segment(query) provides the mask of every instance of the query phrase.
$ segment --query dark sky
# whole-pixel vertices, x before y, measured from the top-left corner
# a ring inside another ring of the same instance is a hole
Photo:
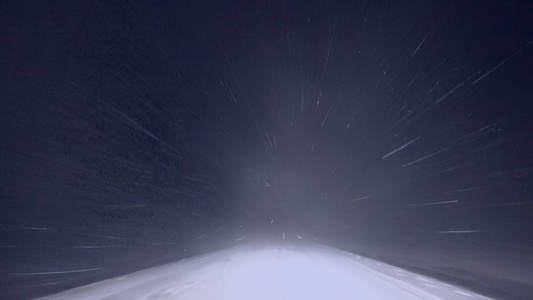
[[[275,243],[304,240],[323,243],[438,277],[502,299],[525,299],[533,293],[533,5],[528,1],[401,1],[381,1],[63,1],[3,1],[0,5],[0,154],[0,299],[24,299],[57,292],[73,287],[249,241],[265,239]]]

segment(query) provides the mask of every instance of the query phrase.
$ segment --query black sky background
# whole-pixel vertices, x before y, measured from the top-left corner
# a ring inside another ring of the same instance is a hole
[[[456,283],[501,299],[527,299],[533,292],[533,121],[533,5],[527,1],[254,1],[162,1],[156,2],[86,1],[3,1],[1,5],[0,75],[1,115],[0,299],[31,298],[253,240],[318,242],[355,252]]]

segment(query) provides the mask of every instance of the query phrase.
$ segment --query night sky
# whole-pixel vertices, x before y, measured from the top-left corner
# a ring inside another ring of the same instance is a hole
[[[316,242],[364,255],[473,289],[480,293],[504,299],[527,299],[533,291],[533,5],[528,1],[393,1],[25,1],[3,1],[0,5],[0,299],[24,299],[59,292],[70,288],[243,243],[260,240],[273,243]]]

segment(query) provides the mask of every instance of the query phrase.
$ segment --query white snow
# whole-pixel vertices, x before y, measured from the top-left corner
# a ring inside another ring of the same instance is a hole
[[[177,262],[84,286],[39,299],[138,299],[222,300],[301,299],[311,300],[316,299],[378,299],[382,300],[433,299],[489,299],[469,291],[456,287],[376,261],[324,246],[310,245],[269,245],[249,244]]]

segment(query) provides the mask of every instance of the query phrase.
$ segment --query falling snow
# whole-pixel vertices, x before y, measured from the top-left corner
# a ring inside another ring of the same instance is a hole
[[[533,7],[526,1],[441,2],[403,1],[328,1],[309,3],[286,1],[253,1],[247,4],[220,1],[122,3],[114,1],[53,3],[5,1],[0,8],[3,25],[1,49],[0,120],[1,149],[0,270],[0,299],[27,299],[53,294],[110,278],[125,280],[130,273],[229,248],[258,242],[272,245],[300,243],[322,244],[353,254],[377,268],[384,265],[390,273],[429,290],[441,288],[458,299],[484,296],[500,299],[527,299],[533,292],[533,63]]]

